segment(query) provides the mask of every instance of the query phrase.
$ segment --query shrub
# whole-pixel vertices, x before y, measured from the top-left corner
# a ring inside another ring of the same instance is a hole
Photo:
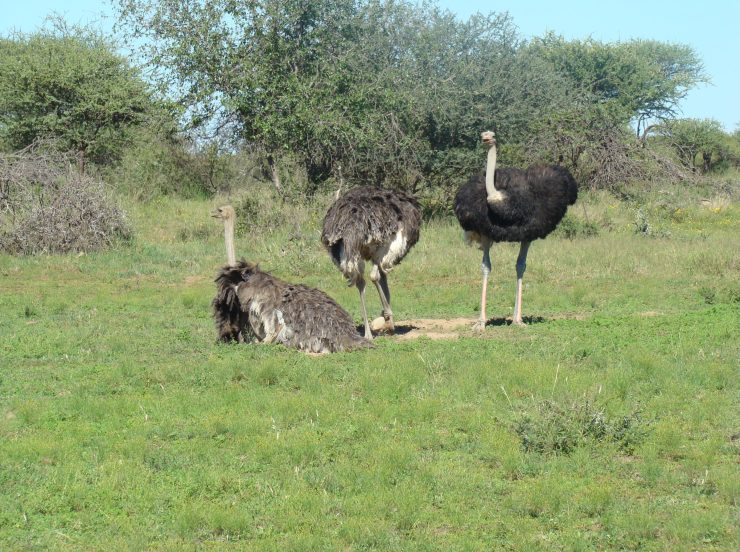
[[[601,232],[598,224],[590,220],[582,220],[568,213],[559,224],[556,230],[556,235],[561,235],[568,239],[572,240],[576,238],[585,237],[592,237],[596,236]]]
[[[632,453],[636,444],[642,440],[646,433],[646,423],[637,411],[617,419],[610,419],[605,412],[589,401],[575,402],[564,407],[546,400],[535,405],[535,408],[520,414],[514,425],[514,429],[521,439],[522,447],[525,452],[536,452],[546,454],[571,454],[577,447],[585,445],[588,441],[615,442],[620,449],[627,453]]]
[[[207,148],[203,152],[189,151],[188,143],[172,135],[162,135],[154,130],[144,129],[139,133],[134,145],[125,151],[119,165],[106,173],[106,179],[117,189],[138,200],[148,201],[160,196],[169,196],[174,195],[187,198],[207,197],[225,188],[224,181],[230,178],[230,168],[226,158],[217,154],[214,150]]]
[[[110,246],[116,239],[130,239],[131,231],[124,214],[113,201],[102,182],[92,177],[83,175],[73,169],[72,159],[46,149],[37,144],[18,153],[0,155],[0,250],[13,254],[61,253],[98,250]]]

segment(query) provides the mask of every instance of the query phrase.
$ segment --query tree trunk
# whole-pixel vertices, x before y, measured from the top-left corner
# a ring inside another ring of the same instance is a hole
[[[78,151],[78,169],[80,173],[80,174],[85,175],[86,161],[85,151],[86,150],[82,149]]]
[[[275,160],[272,154],[268,154],[267,159],[268,165],[270,169],[272,181],[275,187],[278,192],[282,193],[282,188],[278,168],[275,162]]]
[[[645,127],[640,137],[640,141],[643,148],[645,148],[646,147],[648,134],[654,129],[658,127],[658,126],[659,125],[655,124],[653,125],[649,125]]]

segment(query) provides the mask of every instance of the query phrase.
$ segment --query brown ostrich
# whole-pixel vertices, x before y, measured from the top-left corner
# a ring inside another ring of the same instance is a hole
[[[483,252],[482,269],[483,276],[480,315],[473,328],[482,330],[486,323],[486,296],[488,277],[491,267],[489,252],[493,242],[520,242],[520,250],[516,265],[517,281],[513,323],[522,325],[522,279],[525,271],[528,249],[533,240],[546,237],[555,228],[565,214],[568,207],[577,200],[577,184],[572,176],[565,168],[555,165],[535,165],[524,170],[516,168],[496,169],[496,144],[494,132],[486,131],[481,136],[483,143],[489,148],[485,175],[476,175],[460,188],[456,196],[454,209],[467,241],[477,243]]]
[[[393,332],[394,325],[390,294],[387,279],[387,272],[400,262],[418,240],[421,221],[421,210],[417,199],[403,191],[364,186],[352,189],[337,199],[326,213],[323,225],[322,242],[336,265],[351,284],[359,289],[366,339],[373,339],[365,302],[364,262],[369,260],[373,266],[369,277],[375,285],[380,297],[385,328]]]
[[[370,342],[364,339],[358,334],[350,315],[332,299],[322,291],[299,284],[290,284],[260,269],[258,265],[244,260],[235,261],[234,240],[235,211],[231,206],[224,206],[214,211],[213,216],[224,221],[228,264],[221,268],[216,278],[217,293],[212,303],[214,317],[220,341],[279,343],[305,352],[322,353],[351,350],[371,346]]]

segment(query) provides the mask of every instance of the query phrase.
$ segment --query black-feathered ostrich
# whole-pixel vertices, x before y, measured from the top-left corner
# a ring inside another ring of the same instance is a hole
[[[364,263],[368,260],[373,266],[369,277],[379,291],[385,328],[392,332],[394,328],[393,314],[391,308],[391,298],[387,280],[387,272],[400,262],[418,240],[421,221],[421,210],[418,201],[411,195],[403,191],[366,186],[353,188],[339,198],[328,210],[324,219],[321,240],[335,264],[347,279],[349,284],[357,287],[360,295],[366,339],[372,339],[372,331],[368,319],[365,296]]]
[[[577,184],[572,176],[565,168],[554,165],[534,165],[525,170],[514,168],[496,169],[496,144],[494,132],[486,131],[481,136],[483,143],[489,148],[485,175],[476,175],[460,188],[455,199],[455,213],[465,233],[466,241],[478,243],[483,252],[482,269],[483,276],[480,315],[473,329],[483,330],[486,323],[486,298],[488,277],[491,267],[489,252],[493,242],[521,242],[520,249],[516,264],[517,279],[513,323],[522,325],[522,279],[525,271],[528,249],[533,240],[546,237],[557,225],[565,214],[568,207],[577,200]]]
[[[253,340],[266,343],[279,343],[307,352],[322,353],[349,350],[371,346],[370,342],[359,336],[349,313],[322,291],[299,284],[290,284],[260,269],[258,265],[244,260],[236,261],[233,236],[235,213],[233,207],[225,206],[214,211],[213,216],[224,220],[228,264],[221,268],[216,278],[217,293],[212,303],[214,316],[220,340],[225,342],[234,341],[244,342]]]

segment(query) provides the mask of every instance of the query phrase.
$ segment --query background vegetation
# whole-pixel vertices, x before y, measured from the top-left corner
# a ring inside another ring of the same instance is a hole
[[[223,0],[120,0],[117,38],[55,20],[41,32],[0,38],[0,549],[105,549],[580,550],[737,550],[738,388],[738,167],[740,136],[711,120],[677,119],[677,108],[688,89],[709,79],[691,46],[642,40],[611,44],[549,35],[524,41],[508,14],[479,15],[463,22],[433,5],[403,1],[236,2]],[[489,127],[497,131],[502,165],[558,161],[576,173],[582,194],[554,234],[534,246],[525,280],[525,328],[510,327],[516,245],[496,246],[489,309],[495,318],[481,337],[460,326],[443,340],[382,337],[374,350],[314,358],[275,346],[217,346],[209,311],[213,272],[224,260],[221,228],[207,215],[214,206],[230,201],[238,211],[237,251],[281,277],[323,288],[359,319],[356,291],[345,286],[318,242],[321,219],[336,190],[362,183],[404,187],[421,197],[426,215],[421,241],[394,274],[394,310],[399,320],[476,318],[480,253],[463,245],[449,204],[458,186],[484,165],[478,134]]]

